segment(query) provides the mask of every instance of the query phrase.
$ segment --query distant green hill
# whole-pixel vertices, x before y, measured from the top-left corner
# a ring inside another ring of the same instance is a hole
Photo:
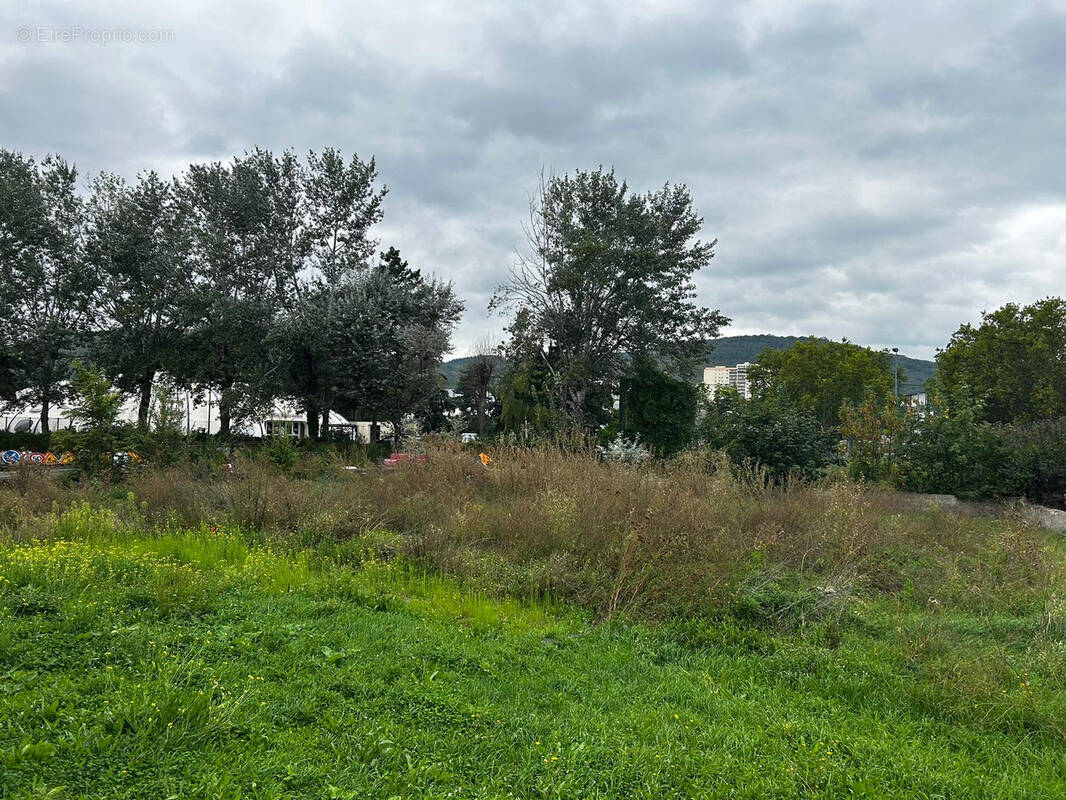
[[[708,364],[732,366],[736,364],[755,361],[762,352],[767,349],[781,350],[789,347],[798,342],[820,337],[806,337],[763,335],[749,335],[745,336],[730,336],[708,341]],[[897,359],[904,372],[905,380],[900,382],[900,393],[904,394],[922,391],[926,381],[935,373],[935,365],[933,361],[918,359],[899,354]]]
[[[755,361],[765,349],[783,350],[798,342],[819,337],[806,337],[763,335],[747,335],[723,337],[708,342],[707,364],[732,366],[741,363]],[[900,391],[904,394],[923,391],[925,382],[935,373],[935,362],[912,358],[900,354],[897,358],[906,378],[900,385]],[[449,387],[454,389],[459,374],[463,368],[476,357],[468,356],[447,361],[442,364],[442,372],[447,378]],[[497,357],[502,368],[504,359]]]
[[[441,369],[447,380],[448,387],[452,389],[456,388],[458,377],[461,372],[466,365],[475,360],[478,356],[469,356],[452,359],[443,363]],[[497,364],[496,373],[502,372],[502,368],[505,363],[505,359],[498,356],[490,356]]]

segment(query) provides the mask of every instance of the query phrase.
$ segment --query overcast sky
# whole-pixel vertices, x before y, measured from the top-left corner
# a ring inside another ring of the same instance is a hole
[[[486,336],[500,338],[504,321],[485,308],[522,242],[522,222],[539,173],[611,165],[641,192],[668,181],[687,183],[705,220],[704,237],[720,240],[713,264],[696,278],[701,301],[733,318],[725,333],[817,334],[930,357],[959,324],[1003,303],[1066,294],[1066,5],[1059,3],[954,2],[786,3],[630,2],[458,2],[450,3],[106,3],[8,3],[0,15],[0,145],[36,155],[59,151],[86,175],[109,169],[130,176],[150,167],[171,175],[192,161],[226,158],[253,146],[304,151],[329,145],[375,158],[390,190],[378,239],[398,247],[415,265],[453,281],[468,308],[456,337],[456,356]]]

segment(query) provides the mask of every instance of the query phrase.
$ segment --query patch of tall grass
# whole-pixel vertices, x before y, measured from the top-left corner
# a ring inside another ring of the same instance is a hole
[[[739,478],[712,454],[687,454],[667,463],[640,467],[607,462],[583,449],[501,447],[487,467],[466,449],[444,445],[430,451],[428,463],[359,472],[327,465],[307,474],[281,469],[262,456],[238,459],[232,473],[202,473],[188,467],[149,468],[133,473],[124,487],[56,484],[32,477],[0,490],[0,528],[12,539],[74,539],[96,541],[153,529],[156,550],[191,564],[236,558],[247,543],[264,543],[291,556],[306,547],[347,548],[361,556],[369,550],[384,562],[399,555],[424,569],[455,576],[494,596],[558,598],[587,607],[601,617],[676,618],[691,615],[727,615],[784,625],[834,622],[866,596],[887,593],[908,609],[952,609],[985,614],[1042,615],[1056,632],[1064,630],[1062,546],[1019,519],[979,520],[938,513],[899,513],[891,494],[845,480],[775,483],[756,471]],[[214,538],[180,533],[192,529],[238,533]]]

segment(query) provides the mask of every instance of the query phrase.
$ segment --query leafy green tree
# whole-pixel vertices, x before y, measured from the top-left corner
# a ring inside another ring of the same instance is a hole
[[[498,382],[501,411],[500,425],[503,432],[510,434],[522,434],[525,438],[529,433],[562,428],[562,416],[557,405],[558,394],[554,381],[555,376],[549,368],[542,344],[532,334],[531,309],[518,307],[514,318],[506,329],[508,337],[503,346],[505,365]]]
[[[112,376],[120,390],[138,397],[138,427],[147,429],[152,400],[153,385],[160,370],[176,368],[186,333],[193,321],[188,313],[193,287],[188,256],[188,229],[171,185],[162,181],[154,171],[140,176],[133,187],[114,175],[102,175],[94,182],[89,203],[91,229],[86,254],[100,272],[100,304],[105,326],[94,340],[94,357]]]
[[[335,408],[351,417],[384,419],[393,423],[395,431],[402,431],[403,416],[421,411],[435,402],[442,387],[441,360],[450,345],[450,333],[462,309],[449,284],[425,280],[419,271],[410,267],[395,248],[388,249],[373,268],[338,273],[335,283],[319,282],[309,288],[296,308],[280,318],[271,338],[271,351],[284,379],[284,393],[298,397],[309,412],[309,428],[314,436],[313,410]]]
[[[0,149],[0,260],[4,273],[4,344],[10,369],[16,353],[20,380],[26,386],[18,401],[40,406],[41,432],[50,432],[49,419],[53,405],[65,397],[71,359],[77,346],[84,341],[95,320],[96,274],[85,257],[85,208],[76,190],[77,173],[75,168],[57,156],[47,156],[39,165],[17,153]]]
[[[501,374],[498,385],[500,394],[500,428],[505,433],[526,435],[533,432],[557,429],[561,424],[560,416],[554,405],[557,396],[550,389],[550,375],[546,367],[537,361],[509,365]]]
[[[346,163],[341,152],[327,147],[321,154],[310,152],[307,159],[307,174],[304,186],[309,216],[309,231],[311,266],[319,271],[328,285],[338,284],[343,277],[365,266],[377,244],[369,236],[369,229],[382,218],[381,205],[388,188],[375,189],[377,171],[374,159],[364,162],[355,155]]]
[[[274,206],[285,210],[275,228],[285,233],[277,243],[285,254],[286,285],[294,287],[284,294],[282,317],[272,333],[272,352],[282,360],[282,393],[294,396],[303,407],[310,437],[315,438],[326,428],[334,402],[358,403],[362,390],[355,390],[350,337],[368,333],[365,319],[344,331],[361,311],[350,305],[364,290],[369,258],[376,244],[368,231],[382,216],[381,204],[387,189],[375,189],[376,165],[354,156],[346,163],[339,152],[329,147],[320,154],[309,152],[306,169],[293,164],[290,153],[280,162],[264,167],[264,182],[275,199]],[[300,185],[283,176],[299,174]],[[368,346],[372,337],[362,336],[361,346]],[[301,269],[310,275],[301,283]],[[368,365],[361,363],[361,374]]]
[[[306,283],[303,276],[314,241],[314,235],[309,222],[309,203],[307,189],[310,178],[308,170],[302,165],[294,152],[287,150],[277,157],[267,150],[256,148],[247,157],[248,164],[257,171],[264,200],[266,247],[271,254],[275,299],[280,307],[289,307],[297,301]]]
[[[763,399],[774,399],[815,417],[825,429],[839,426],[841,410],[847,404],[861,403],[869,393],[881,398],[891,398],[894,390],[891,353],[879,352],[844,341],[807,340],[798,342],[785,350],[766,350],[748,372],[749,381],[754,385],[753,393]]]
[[[473,419],[479,437],[483,439],[489,435],[489,429],[497,404],[490,402],[491,392],[497,377],[497,361],[488,344],[480,344],[478,353],[464,367],[457,380],[456,390],[460,397],[459,404],[466,417]]]
[[[335,302],[338,289],[319,284],[307,287],[293,304],[275,319],[266,343],[273,361],[280,394],[296,398],[304,410],[309,438],[316,439],[320,434],[320,413],[330,404],[337,381],[333,371],[340,361],[339,354],[333,349],[337,344],[334,334],[338,316]]]
[[[113,455],[118,448],[120,439],[120,427],[118,420],[122,402],[122,394],[115,390],[103,369],[74,360],[72,364],[73,376],[70,382],[72,404],[66,413],[71,422],[70,428],[53,433],[51,445],[59,449],[72,450],[76,455],[76,463],[86,472],[96,474],[111,470],[113,466]]]
[[[428,396],[413,412],[420,431],[424,433],[432,433],[452,430],[453,419],[452,415],[456,408],[456,404],[449,394],[446,377],[440,373],[438,386]]]
[[[609,399],[630,356],[645,355],[675,366],[694,363],[703,357],[705,339],[714,336],[726,320],[720,313],[695,305],[692,276],[711,261],[714,244],[696,240],[702,224],[686,186],[666,184],[660,191],[634,195],[612,172],[601,168],[544,180],[531,209],[527,250],[494,301],[525,315],[523,325],[512,327],[511,335],[524,337],[511,348],[526,352],[550,373],[550,384],[556,396],[555,404],[568,425],[594,428],[603,409],[590,407],[592,397]]]
[[[980,404],[965,393],[947,397],[941,395],[921,413],[911,413],[899,436],[897,445],[899,480],[903,488],[919,492],[948,493],[966,497],[986,497],[1012,493],[1019,476],[1011,476],[1008,454],[1001,431],[983,420],[984,410]]]
[[[899,446],[899,437],[905,426],[906,418],[897,405],[881,395],[869,391],[860,403],[845,405],[841,412],[840,432],[847,444],[847,464],[849,473],[855,478],[870,481],[889,481],[897,477],[896,451]]]
[[[12,347],[4,334],[0,332],[0,404],[6,403],[11,404],[16,403],[18,391],[23,385],[21,362],[12,351]],[[2,306],[0,306],[0,314],[4,314]]]
[[[1066,414],[1066,305],[1066,300],[1050,297],[1029,306],[1008,304],[995,311],[983,314],[980,326],[963,325],[955,332],[947,346],[937,354],[938,379],[950,397],[970,392],[981,400],[985,419],[994,422],[1026,422]]]
[[[706,403],[705,412],[699,424],[700,439],[708,445],[725,452],[735,464],[761,467],[772,477],[779,480],[791,474],[797,474],[809,478],[818,476],[835,458],[836,437],[825,431],[813,414],[776,398],[743,399],[732,389],[724,389]]]
[[[691,444],[695,437],[696,419],[700,396],[700,388],[690,382],[675,379],[658,368],[650,359],[642,358],[637,360],[621,383],[620,402],[620,429],[623,435],[635,435],[660,458],[673,455]]]
[[[392,423],[397,445],[402,434],[404,416],[419,409],[436,394],[441,385],[441,363],[443,356],[450,348],[451,331],[461,315],[463,305],[455,296],[451,284],[423,278],[418,270],[411,268],[394,247],[381,255],[379,263],[367,278],[367,287],[380,318],[387,323],[385,329],[384,356],[378,363],[378,382],[367,391],[369,404]]]
[[[278,305],[275,240],[269,226],[271,206],[257,162],[249,158],[236,158],[230,163],[193,164],[178,185],[178,195],[190,225],[191,242],[190,257],[195,282],[190,301],[190,313],[195,322],[182,350],[185,360],[179,371],[182,378],[217,394],[221,433],[229,434],[233,419],[249,412],[257,401],[267,401],[270,390],[263,376],[268,372],[265,343]]]

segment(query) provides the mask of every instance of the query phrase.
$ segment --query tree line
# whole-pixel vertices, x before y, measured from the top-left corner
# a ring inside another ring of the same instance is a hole
[[[0,291],[0,396],[40,405],[44,431],[51,407],[65,400],[76,359],[97,364],[119,390],[138,398],[138,422],[145,428],[159,379],[218,397],[222,433],[281,397],[303,408],[311,437],[323,435],[330,413],[391,421],[398,432],[413,413],[430,429],[450,427],[456,406],[469,429],[530,439],[579,433],[607,442],[636,439],[663,458],[695,445],[707,445],[776,479],[791,474],[814,476],[838,469],[907,488],[991,496],[1018,492],[1061,504],[1066,475],[1066,301],[1052,297],[1028,306],[1010,304],[984,315],[979,325],[962,325],[939,354],[927,406],[906,406],[895,394],[894,357],[846,342],[806,339],[783,351],[765,351],[750,370],[751,399],[724,392],[708,399],[697,385],[706,345],[729,319],[695,301],[694,275],[711,263],[716,242],[700,239],[702,220],[685,185],[667,183],[655,191],[635,192],[609,168],[542,177],[530,204],[525,246],[489,307],[508,315],[504,343],[482,343],[457,379],[458,403],[448,397],[440,367],[463,307],[449,283],[426,277],[393,247],[382,249],[372,234],[386,196],[374,163],[329,148],[303,156],[258,149],[224,162],[193,164],[169,181],[150,171],[129,184],[113,174],[99,175],[81,195],[75,169],[58,156],[35,160],[0,150],[0,255],[5,279]]]
[[[892,355],[844,342],[802,341],[785,350],[763,352],[752,369],[753,397],[748,401],[726,392],[707,403],[698,429],[704,442],[729,454],[735,462],[754,465],[776,478],[796,473],[811,477],[842,469],[856,478],[910,490],[982,498],[1024,496],[1046,505],[1066,506],[1066,300],[1052,296],[1026,306],[1012,303],[983,314],[979,325],[962,324],[936,356],[937,372],[927,383],[923,404],[895,396]]]
[[[305,412],[309,433],[318,436],[332,409],[347,416],[399,421],[440,392],[439,363],[463,308],[450,283],[423,276],[392,246],[380,252],[371,228],[382,219],[386,187],[379,185],[375,162],[328,148],[304,156],[256,149],[225,162],[195,163],[170,181],[149,170],[130,184],[115,174],[99,174],[81,194],[76,169],[58,155],[40,161],[0,149],[0,262],[4,267],[0,298],[0,393],[6,401],[41,406],[41,431],[48,432],[51,409],[67,399],[73,361],[78,358],[98,364],[121,391],[137,397],[139,425],[147,426],[155,387],[161,378],[217,398],[222,433],[279,398],[293,398]]]
[[[379,185],[375,163],[329,149],[299,156],[258,149],[225,162],[194,164],[169,181],[149,171],[131,183],[104,173],[79,194],[75,167],[55,155],[38,163],[18,153],[0,150],[0,255],[8,277],[0,291],[0,311],[6,320],[0,352],[0,391],[6,399],[40,406],[44,432],[53,406],[68,399],[74,359],[100,366],[120,391],[137,398],[139,426],[146,427],[159,378],[217,397],[222,433],[277,398],[292,398],[305,411],[309,435],[319,436],[330,411],[391,421],[397,431],[405,415],[416,414],[428,428],[447,426],[456,406],[483,436],[500,430],[542,433],[595,432],[610,424],[621,385],[639,375],[664,380],[693,372],[704,356],[704,344],[728,319],[695,303],[694,273],[710,264],[715,243],[698,239],[702,222],[683,184],[639,194],[605,167],[543,178],[530,206],[526,246],[491,306],[510,315],[504,344],[484,343],[459,380],[459,404],[448,399],[439,368],[462,308],[450,284],[425,278],[392,247],[380,252],[371,230],[382,217],[386,188]]]

